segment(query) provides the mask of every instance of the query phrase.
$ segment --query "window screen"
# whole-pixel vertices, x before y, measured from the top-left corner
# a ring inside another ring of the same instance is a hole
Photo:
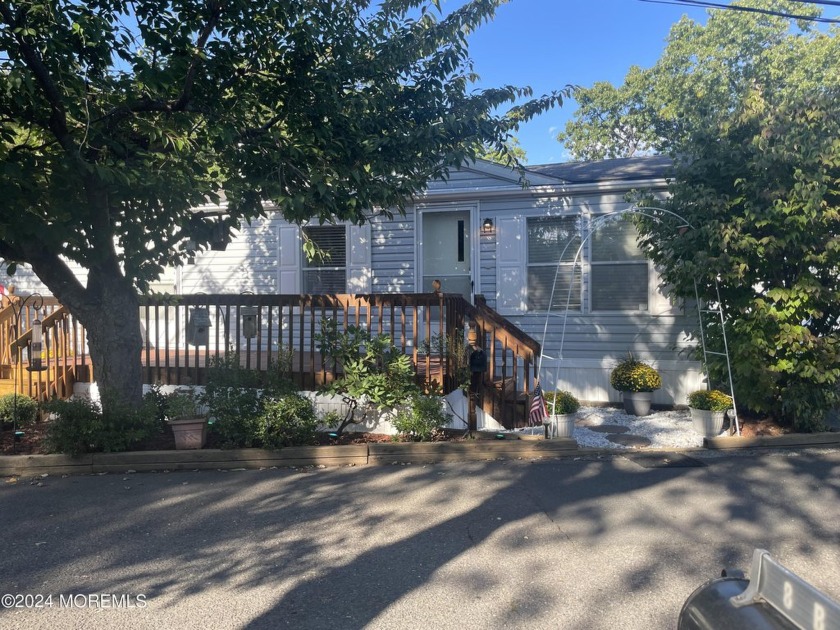
[[[573,264],[581,242],[578,217],[541,217],[527,219],[528,281],[528,310],[543,311],[561,309],[566,309],[567,303],[570,310],[579,310],[581,302],[581,264]]]
[[[317,256],[310,261],[304,253],[302,259],[302,292],[316,294],[341,294],[346,293],[346,263],[347,257],[346,230],[345,226],[326,226],[308,226],[303,228],[304,234],[315,243],[318,248],[327,254],[322,258]]]
[[[649,289],[648,261],[637,245],[638,234],[634,225],[627,218],[623,218],[602,225],[592,234],[591,259],[591,306],[593,311],[648,311]]]

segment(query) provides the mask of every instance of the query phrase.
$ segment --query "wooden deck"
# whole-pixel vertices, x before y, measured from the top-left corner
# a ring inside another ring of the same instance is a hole
[[[317,334],[326,320],[333,320],[341,333],[358,327],[374,335],[389,334],[398,348],[412,358],[419,385],[448,393],[459,387],[458,360],[445,350],[472,326],[488,356],[488,369],[481,407],[508,426],[527,424],[527,400],[536,377],[536,359],[540,353],[540,345],[477,298],[474,306],[458,295],[423,294],[309,295],[214,295],[140,296],[140,314],[143,343],[141,351],[142,376],[145,384],[203,385],[214,358],[224,359],[236,354],[243,369],[266,372],[278,363],[280,352],[291,354],[291,369],[286,372],[301,390],[314,390],[341,375],[340,367],[324,361],[317,345]],[[10,391],[16,378],[19,391],[40,399],[71,396],[75,382],[91,382],[94,376],[87,350],[85,329],[68,310],[52,298],[46,298],[39,310],[43,335],[42,357],[47,369],[39,373],[26,371],[24,362],[32,348],[31,325],[36,313],[31,306],[24,309],[15,328],[16,312],[10,304],[0,310],[0,394]],[[205,322],[200,342],[195,335],[199,314]],[[21,306],[26,299],[15,298]]]

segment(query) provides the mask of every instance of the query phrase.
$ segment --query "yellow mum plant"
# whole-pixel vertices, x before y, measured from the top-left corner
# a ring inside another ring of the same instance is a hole
[[[689,393],[688,400],[689,407],[702,410],[719,411],[726,411],[732,407],[732,398],[727,394],[718,390],[700,390]]]
[[[660,388],[662,384],[661,377],[655,369],[643,362],[637,360],[630,356],[613,369],[610,376],[610,383],[617,390],[627,392],[651,392]]]

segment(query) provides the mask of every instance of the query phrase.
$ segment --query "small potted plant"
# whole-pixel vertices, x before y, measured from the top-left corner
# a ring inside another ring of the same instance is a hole
[[[549,421],[555,428],[557,437],[564,437],[568,438],[573,436],[574,425],[576,414],[580,406],[579,400],[568,391],[554,391],[545,393],[546,404],[549,412]]]
[[[202,449],[206,440],[208,418],[201,404],[192,390],[178,390],[165,396],[164,410],[168,423],[172,428],[175,439],[176,449]]]
[[[610,376],[610,384],[617,390],[623,393],[622,397],[625,409],[628,414],[643,416],[650,414],[652,392],[660,388],[662,383],[659,373],[651,366],[630,356],[628,356],[613,369]]]
[[[688,396],[688,403],[691,415],[693,428],[704,437],[714,437],[720,434],[723,429],[725,414],[732,406],[732,399],[730,395],[718,390],[699,390],[691,392]]]

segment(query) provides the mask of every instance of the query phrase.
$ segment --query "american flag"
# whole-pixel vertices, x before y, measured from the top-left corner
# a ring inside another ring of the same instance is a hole
[[[548,414],[546,404],[540,384],[538,382],[535,388],[532,401],[530,407],[529,418],[532,425],[541,424],[544,418],[548,418]]]

